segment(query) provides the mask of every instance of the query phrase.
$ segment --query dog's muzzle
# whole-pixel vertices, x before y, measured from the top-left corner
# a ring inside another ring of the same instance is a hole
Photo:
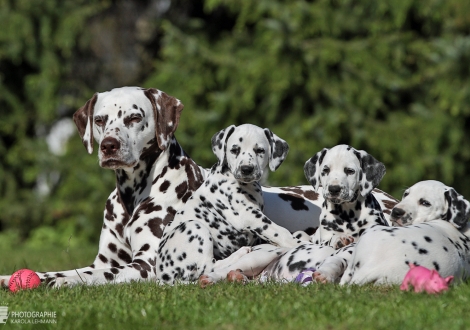
[[[100,166],[104,168],[111,169],[115,169],[127,167],[132,167],[136,164],[129,164],[122,159],[121,150],[121,144],[119,140],[113,137],[107,137],[103,139],[100,145],[101,158],[100,162]]]
[[[256,170],[255,171],[255,166],[251,165],[243,165],[239,167],[234,175],[237,180],[245,183],[249,183],[251,182],[260,180],[261,176],[261,172]]]
[[[392,211],[390,217],[390,221],[392,222],[392,226],[396,227],[400,227],[404,226],[408,223],[411,222],[411,217],[410,215],[406,213],[406,211],[400,208],[395,207]]]
[[[357,199],[357,193],[356,193],[352,196],[351,197],[348,193],[348,189],[345,189],[338,185],[329,185],[328,188],[324,190],[324,198],[331,202],[331,203],[336,204],[348,203],[353,201]]]

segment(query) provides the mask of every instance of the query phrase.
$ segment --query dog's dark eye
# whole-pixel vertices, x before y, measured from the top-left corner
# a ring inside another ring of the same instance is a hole
[[[233,147],[230,151],[232,154],[237,155],[239,154],[239,150],[241,150],[237,147]]]
[[[419,204],[426,207],[430,207],[431,205],[431,203],[426,200],[422,199],[420,199],[419,202]]]
[[[409,194],[410,193],[405,191],[402,198],[404,198],[408,196]]]
[[[353,175],[355,172],[355,170],[350,168],[345,168],[344,171],[346,175]]]
[[[264,154],[265,152],[266,151],[262,148],[258,148],[254,149],[254,150],[256,154]]]
[[[100,117],[95,117],[94,121],[96,125],[101,127],[102,126],[104,125],[104,120]]]
[[[323,174],[328,174],[330,171],[331,170],[327,167],[324,167],[322,171]]]

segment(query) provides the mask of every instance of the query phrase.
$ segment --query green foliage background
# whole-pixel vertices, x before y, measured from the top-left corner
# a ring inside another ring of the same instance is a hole
[[[387,174],[379,187],[400,199],[402,190],[420,180],[435,179],[454,187],[465,196],[470,197],[470,170],[466,167],[470,157],[468,126],[470,122],[470,2],[466,0],[434,0],[424,1],[402,0],[318,0],[314,1],[248,0],[177,0],[150,21],[144,46],[148,55],[140,75],[124,84],[158,88],[182,100],[186,107],[176,136],[188,153],[201,165],[209,166],[216,161],[210,149],[210,138],[217,131],[231,124],[251,123],[271,129],[290,144],[291,148],[287,161],[268,178],[271,185],[290,185],[307,184],[302,169],[305,161],[322,148],[344,143],[366,150],[387,165]],[[61,118],[68,118],[96,92],[121,86],[115,83],[101,84],[75,68],[96,46],[96,31],[91,24],[106,23],[123,1],[0,0],[0,114],[0,236],[0,241],[16,242],[28,237],[31,245],[49,242],[61,245],[97,239],[105,201],[114,184],[113,172],[98,168],[96,157],[87,155],[76,134],[69,140],[64,156],[49,152],[45,139],[53,124]],[[48,183],[49,193],[39,193],[38,176]],[[135,2],[141,7],[162,4],[161,0]],[[93,74],[106,75],[105,69],[98,66]]]

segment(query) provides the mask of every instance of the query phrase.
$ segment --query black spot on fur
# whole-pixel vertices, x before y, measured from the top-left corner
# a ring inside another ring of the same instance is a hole
[[[108,272],[104,272],[104,276],[106,279],[106,280],[110,281],[114,280],[114,276],[113,274]]]
[[[119,273],[119,269],[113,267],[113,268],[110,269],[111,272],[116,275],[117,274]]]
[[[280,192],[279,197],[285,201],[289,202],[292,208],[297,211],[304,210],[304,211],[308,211],[309,209],[306,203],[305,199],[297,197],[297,196],[290,195],[288,194],[281,193]]]
[[[125,251],[121,249],[118,252],[118,257],[122,260],[128,264],[132,262],[132,257]]]
[[[117,248],[115,244],[114,243],[110,243],[109,242],[108,247],[111,251],[115,253],[117,250]]]
[[[304,261],[300,261],[293,263],[288,266],[290,272],[294,272],[298,271],[299,272],[305,269],[306,262]]]
[[[108,261],[108,260],[104,255],[100,254],[99,253],[99,258],[103,263],[107,263]]]

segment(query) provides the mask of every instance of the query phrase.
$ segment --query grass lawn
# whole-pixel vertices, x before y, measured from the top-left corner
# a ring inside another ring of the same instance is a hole
[[[6,325],[0,325],[5,329],[43,328],[76,329],[311,329],[470,329],[470,284],[455,285],[447,292],[437,296],[401,292],[397,287],[350,286],[342,287],[335,285],[313,285],[302,287],[293,284],[233,285],[225,283],[202,289],[194,285],[160,286],[150,283],[133,283],[93,287],[77,287],[58,290],[41,287],[35,290],[15,294],[0,289],[0,306],[8,306],[9,312],[32,311],[36,312],[51,311],[56,312],[56,324],[12,324],[11,321],[22,319],[10,317]],[[86,248],[79,251],[44,250],[40,251],[22,250],[2,252],[0,274],[10,273],[15,269],[26,267],[37,270],[62,270],[87,265],[92,261],[96,252],[95,248]]]

